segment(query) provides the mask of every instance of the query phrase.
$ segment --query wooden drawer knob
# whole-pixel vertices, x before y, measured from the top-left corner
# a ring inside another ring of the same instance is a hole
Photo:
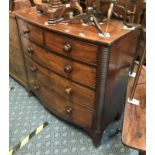
[[[23,31],[23,34],[28,34],[30,31],[28,27],[29,26],[26,26]]]
[[[68,115],[69,114],[72,114],[73,109],[69,107],[66,111]]]
[[[72,48],[70,44],[68,43],[67,43],[63,46],[63,50],[66,52],[70,52]]]
[[[33,87],[35,91],[39,90],[39,86],[36,85]]]
[[[72,90],[72,88],[71,87],[67,87],[65,90],[65,91],[69,96],[71,94]]]
[[[32,47],[28,47],[27,50],[27,51],[29,55],[33,54],[34,51]]]
[[[36,72],[37,71],[37,67],[35,66],[31,66],[30,69],[32,72]]]
[[[66,65],[64,68],[64,71],[67,73],[71,73],[72,71],[72,67],[70,65]]]

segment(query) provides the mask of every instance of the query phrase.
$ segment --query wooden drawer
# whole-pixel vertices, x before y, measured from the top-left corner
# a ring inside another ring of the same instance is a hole
[[[95,96],[95,92],[92,90],[79,85],[58,75],[52,72],[38,64],[32,61],[31,59],[27,58],[26,57],[27,74],[28,72],[29,79],[37,79],[37,80],[42,82],[45,86],[54,91],[65,98],[67,100],[81,105],[90,109],[94,109]]]
[[[42,29],[41,29],[36,26],[30,24],[22,20],[18,19],[18,23],[20,34],[21,34],[27,38],[42,45],[44,44],[43,39],[43,33]]]
[[[46,106],[56,114],[64,119],[66,119],[80,125],[81,126],[88,128],[91,128],[92,126],[93,116],[93,112],[86,109],[76,104],[70,102],[66,100],[61,96],[60,96],[52,90],[48,89],[49,88],[45,86],[39,81],[30,80],[29,87],[40,99]]]
[[[97,56],[97,45],[95,45],[87,43],[73,39],[73,38],[71,39],[55,33],[45,31],[44,35],[45,37],[45,46],[48,48],[52,49],[53,51],[66,56],[79,60],[83,60],[82,61],[91,63],[96,64]]]
[[[45,66],[51,70],[67,78],[77,82],[84,85],[94,88],[96,87],[96,68],[76,62],[72,60],[70,60],[52,53],[30,42],[26,39],[23,36],[22,39],[24,50],[27,54],[28,55],[34,60]]]

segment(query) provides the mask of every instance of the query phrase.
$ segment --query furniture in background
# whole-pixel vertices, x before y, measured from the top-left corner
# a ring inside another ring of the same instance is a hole
[[[138,99],[140,102],[138,106],[130,103],[126,102],[125,106],[124,117],[123,125],[122,140],[123,144],[134,149],[140,150],[139,151],[139,155],[145,155],[146,153],[146,80],[145,75],[146,77],[146,71],[144,66],[143,65],[141,72],[140,77],[137,84],[136,90],[134,96],[134,98]],[[130,86],[130,89],[127,94],[127,97],[129,97],[132,85],[133,85],[134,80],[135,79],[131,77],[129,80],[128,86]]]
[[[125,15],[124,16],[126,19],[127,23],[134,23],[141,24],[143,29],[147,28],[146,27],[146,1],[144,0],[117,0],[117,3],[118,9],[115,8],[113,12],[113,18],[117,18],[118,19],[123,20],[123,16],[119,16],[121,15]],[[106,16],[109,5],[109,1],[105,0],[100,0],[102,1],[97,1],[97,6],[98,10],[102,10],[100,11],[102,12],[104,16],[105,14]],[[141,37],[140,40],[139,46],[137,50],[137,53],[135,57],[135,60],[139,60],[143,52],[145,44],[144,37]],[[117,14],[117,13],[120,14],[118,17]],[[144,63],[145,65],[145,61],[144,59]]]
[[[94,26],[87,26],[80,24],[72,24],[60,23],[52,25],[47,24],[48,16],[36,12],[36,8],[28,8],[30,9],[20,10],[15,12],[19,29],[20,38],[22,43],[23,52],[26,69],[26,73],[28,78],[28,90],[39,98],[44,105],[50,109],[53,113],[61,118],[79,126],[85,129],[91,136],[95,146],[99,146],[102,138],[102,134],[107,125],[119,116],[121,116],[123,106],[125,101],[129,69],[134,57],[137,47],[138,39],[140,34],[139,25],[134,30],[128,29],[123,29],[123,23],[120,21],[112,20],[109,24],[109,29],[110,37],[103,37]],[[101,26],[103,30],[106,28],[106,24],[102,24]]]
[[[35,5],[33,1],[34,0],[9,0],[9,10],[12,11],[26,8],[30,7]]]
[[[128,146],[139,150],[139,155],[145,155],[146,153],[146,70],[144,66],[143,67],[143,62],[145,57],[146,49],[144,48],[140,61],[138,65],[138,68],[136,72],[136,76],[135,78],[131,77],[129,80],[128,85],[127,98],[125,108],[123,125],[122,140],[123,143]],[[146,40],[146,33],[144,28],[142,32],[143,33],[144,39],[145,42]],[[139,100],[139,104],[135,105],[136,102],[137,104]]]
[[[10,0],[9,3],[9,10],[10,8],[9,15],[9,74],[16,80],[25,87],[27,87],[27,81],[25,69],[25,65],[24,64],[22,50],[20,40],[18,33],[18,29],[16,21],[16,18],[14,14],[14,10],[22,9],[26,8],[31,7],[32,1],[31,2],[28,0]]]

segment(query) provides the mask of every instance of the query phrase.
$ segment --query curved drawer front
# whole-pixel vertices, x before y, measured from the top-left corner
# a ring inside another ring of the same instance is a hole
[[[92,90],[79,85],[58,75],[52,72],[38,64],[32,61],[31,59],[27,58],[26,57],[27,70],[27,74],[28,72],[29,79],[37,79],[37,81],[41,81],[45,86],[59,94],[59,95],[64,97],[67,100],[71,102],[73,102],[90,109],[94,109],[95,96],[95,92]]]
[[[77,40],[68,38],[58,34],[51,32],[46,32],[46,30],[44,34],[45,38],[45,45],[48,49],[49,48],[55,52],[59,53],[60,54],[64,55],[68,57],[73,58],[77,60],[81,60],[86,62],[96,64],[97,56],[97,46],[92,44],[87,43]]]
[[[30,80],[31,82],[29,85],[30,89],[35,93],[46,106],[56,114],[64,119],[66,119],[86,128],[91,128],[92,126],[93,116],[93,112],[90,111],[76,104],[70,102],[66,100],[61,96],[60,96],[52,90],[48,89],[48,87],[44,86],[40,81],[36,81]]]
[[[23,38],[22,37],[24,49],[27,54],[28,55],[34,60],[45,66],[49,69],[67,78],[77,82],[84,85],[94,88],[96,87],[96,68],[76,62],[72,60],[70,60],[52,53],[34,44]]]
[[[44,44],[43,37],[43,33],[42,29],[41,29],[36,26],[35,26],[23,21],[23,20],[18,19],[18,25],[21,36],[22,35],[31,40],[33,40],[33,41],[42,45]]]

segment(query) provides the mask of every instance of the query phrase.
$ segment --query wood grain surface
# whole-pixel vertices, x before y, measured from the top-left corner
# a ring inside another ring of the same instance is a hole
[[[63,36],[63,35],[58,34],[50,32],[45,31],[44,35],[45,37],[45,47],[49,48],[53,51],[57,52],[63,55],[76,59],[81,60],[95,64],[96,64],[97,56],[97,51],[98,46],[77,40],[68,38]],[[68,43],[70,47],[70,51],[68,48],[68,51],[63,48],[65,48]]]
[[[112,43],[117,39],[122,37],[131,31],[133,29],[123,29],[123,22],[114,20],[111,20],[109,27],[109,31],[108,32],[110,33],[111,37],[104,37],[100,35],[99,34],[98,30],[93,26],[85,26],[81,24],[70,24],[60,23],[51,25],[47,25],[46,23],[48,19],[49,18],[45,15],[41,14],[36,15],[36,9],[34,8],[30,8],[32,9],[25,9],[18,11],[16,11],[16,15],[20,18],[27,21],[31,23],[35,23],[37,25],[47,29],[48,30],[56,32],[69,36],[73,36],[80,39],[84,40],[88,40],[93,42],[96,43],[96,42],[104,44],[108,44],[108,45]],[[106,23],[104,23],[100,25],[104,31],[106,28]],[[135,28],[139,27],[139,25],[135,25]]]
[[[91,128],[92,126],[93,116],[93,112],[89,110],[74,103],[69,102],[69,101],[64,99],[64,98],[53,91],[44,85],[43,84],[42,82],[35,80],[37,81],[30,80],[29,82],[29,86],[31,89],[45,105],[46,106],[50,109],[52,109],[54,113],[66,118],[67,119],[71,120],[71,121],[76,123],[80,125],[85,128]]]
[[[29,39],[34,41],[42,45],[44,44],[43,37],[43,33],[42,29],[39,28],[33,25],[29,24],[28,23],[23,21],[24,20],[18,20],[18,25],[20,34],[21,34],[28,38]]]
[[[9,15],[9,46],[9,74],[21,84],[25,87],[27,87],[27,80],[26,75],[24,62],[23,57],[22,49],[19,36],[18,33],[18,29],[16,20],[15,15],[13,12],[10,12]]]
[[[139,79],[134,97],[136,99],[140,101],[140,103],[138,106],[130,104],[131,103],[126,102],[125,108],[123,125],[122,140],[124,144],[130,147],[140,150],[145,151],[146,149],[146,71],[144,66],[141,71],[141,74]],[[130,93],[130,90],[132,86],[134,78],[129,78],[128,84],[128,88],[127,99]]]
[[[95,96],[95,91],[92,90],[79,85],[67,79],[65,79],[58,75],[43,67],[37,63],[27,57],[26,59],[28,78],[29,76],[29,80],[35,80],[40,81],[48,88],[54,91],[64,98],[70,102],[73,102],[85,107],[89,109],[94,110]],[[66,91],[69,89],[70,87],[70,91]]]
[[[72,60],[67,59],[59,56],[44,49],[34,44],[27,41],[23,38],[22,37],[23,46],[26,53],[27,53],[27,48],[29,47],[33,48],[33,54],[30,55],[28,54],[32,59],[38,62],[49,69],[61,75],[74,81],[76,81],[84,85],[94,88],[96,87],[96,68],[76,62]],[[65,72],[65,68],[69,65],[72,68],[70,72],[69,73]]]

